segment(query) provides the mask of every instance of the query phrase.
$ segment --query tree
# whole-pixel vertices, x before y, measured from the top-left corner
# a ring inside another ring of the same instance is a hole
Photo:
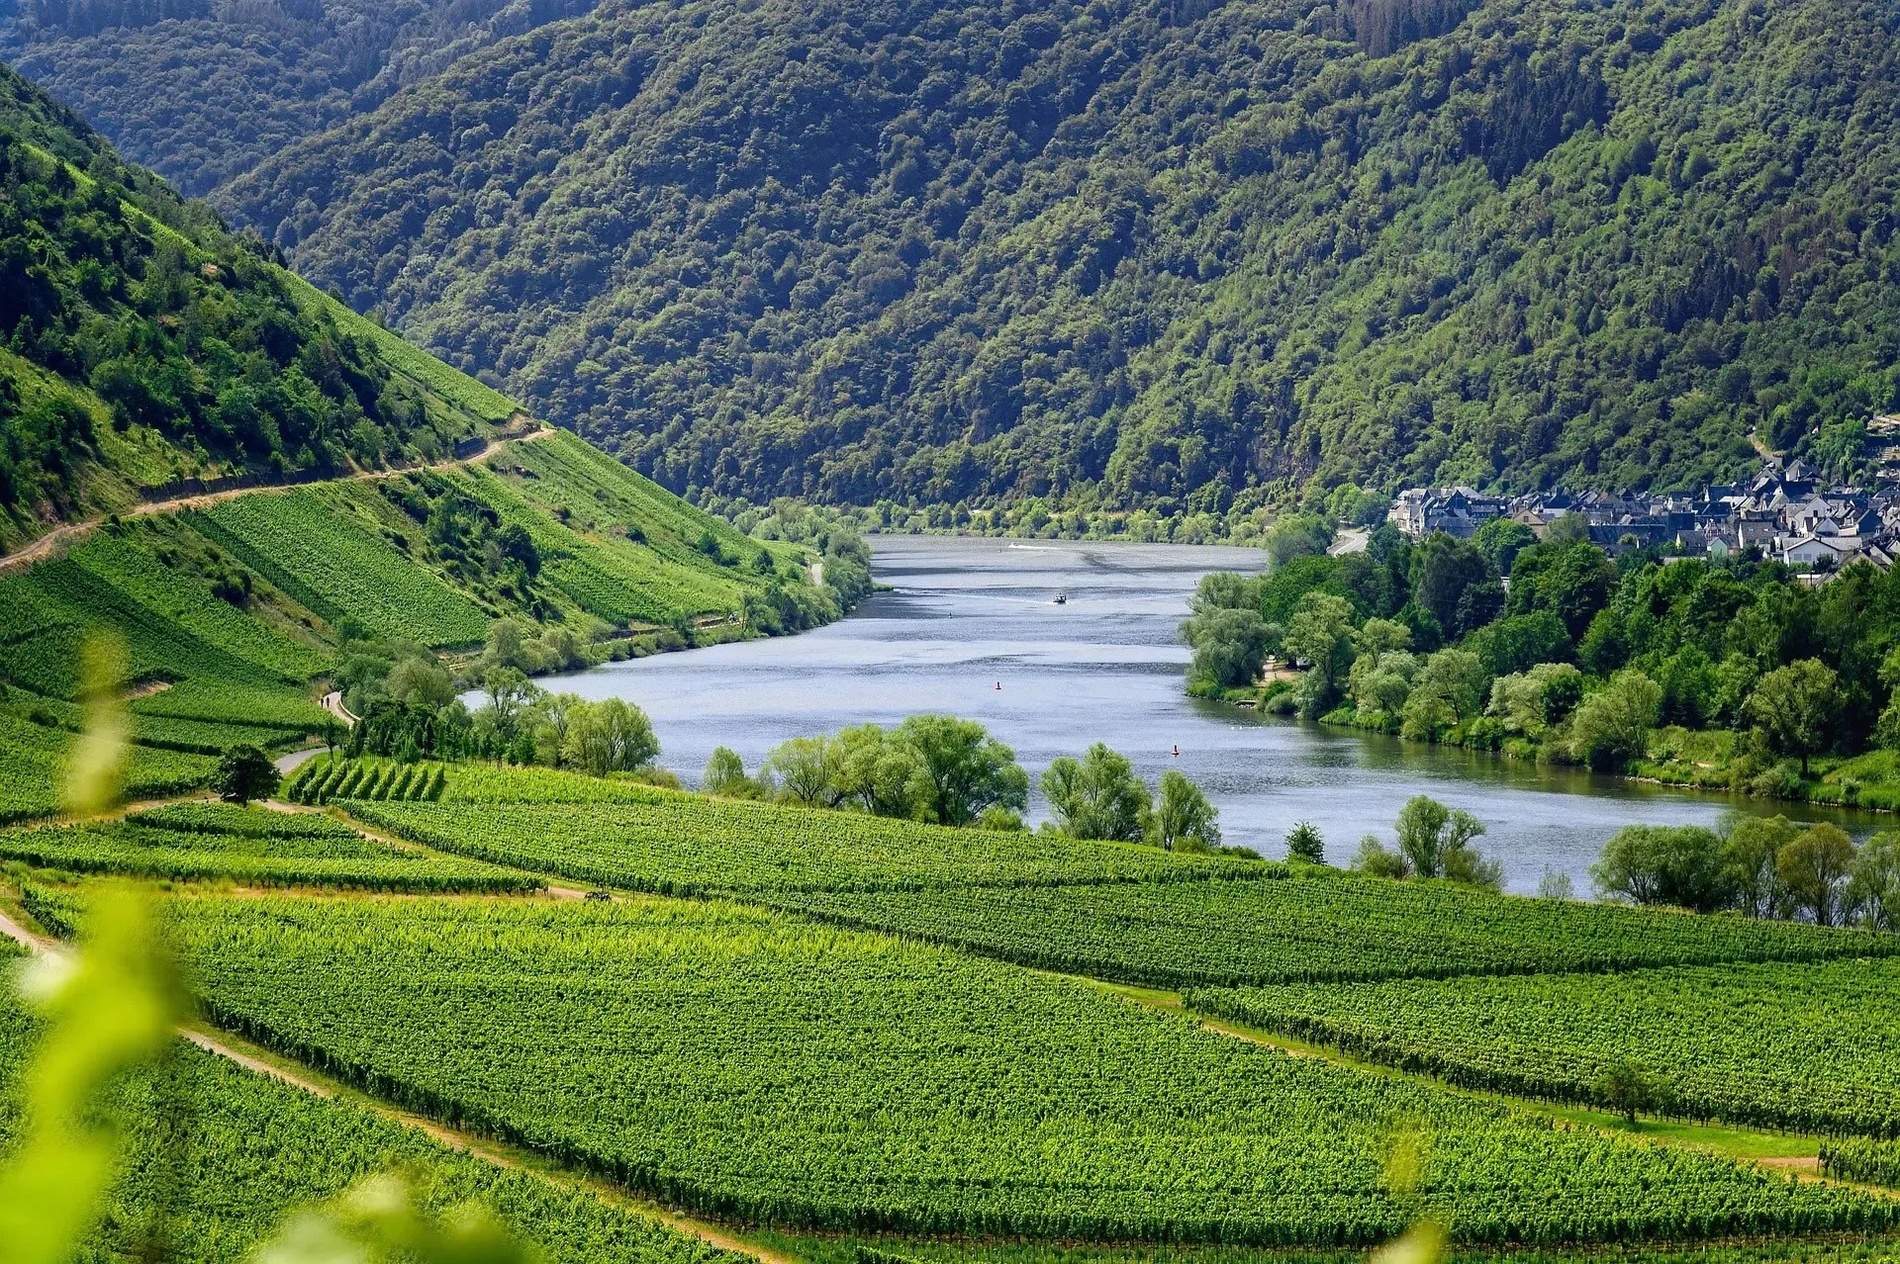
[[[1481,864],[1471,852],[1470,843],[1485,832],[1485,827],[1476,817],[1461,809],[1451,809],[1428,796],[1417,795],[1407,801],[1397,819],[1398,848],[1413,872],[1421,878],[1447,877],[1449,868],[1462,875],[1473,876],[1483,874]]]
[[[819,735],[789,739],[769,752],[764,765],[765,772],[775,778],[783,799],[806,806],[828,808],[836,807],[842,799],[835,760],[838,753],[833,739]]]
[[[222,799],[243,805],[257,799],[267,798],[277,790],[282,779],[275,765],[263,751],[251,744],[235,744],[225,751],[217,767],[214,783]]]
[[[1288,514],[1277,519],[1264,537],[1263,544],[1272,565],[1276,567],[1297,557],[1325,554],[1333,542],[1334,532],[1330,524],[1320,517],[1312,514]]]
[[[1851,838],[1833,824],[1821,823],[1812,826],[1798,837],[1781,848],[1776,857],[1776,873],[1785,898],[1792,909],[1809,914],[1816,924],[1823,927],[1835,925],[1840,919],[1842,895],[1853,870],[1855,856]]]
[[[487,709],[493,727],[505,744],[512,745],[518,736],[526,708],[541,692],[515,667],[496,667],[488,670],[483,679],[483,689],[488,699]]]
[[[534,737],[538,761],[557,768],[563,767],[574,719],[581,709],[587,705],[581,698],[571,693],[543,694],[535,701],[529,723]]]
[[[1465,601],[1468,590],[1496,581],[1497,575],[1476,544],[1436,531],[1418,544],[1412,558],[1411,586],[1414,599],[1431,614],[1452,641],[1490,620],[1497,608],[1480,609]]]
[[[1080,761],[1068,756],[1055,759],[1041,777],[1041,788],[1057,818],[1058,829],[1077,839],[1139,841],[1144,837],[1151,800],[1148,789],[1136,775],[1129,760],[1100,742],[1093,743]]]
[[[1628,899],[1636,904],[1674,906],[1705,913],[1729,907],[1735,902],[1736,890],[1724,841],[1715,831],[1695,826],[1678,827],[1634,825],[1623,828],[1609,840],[1591,872],[1601,895]]]
[[[991,806],[1022,810],[1027,807],[1028,776],[1015,761],[1012,748],[990,737],[979,723],[945,715],[919,715],[906,718],[897,734],[919,754],[929,786],[924,803],[924,818],[946,825],[965,826]]]
[[[1635,1125],[1638,1111],[1657,1110],[1667,1096],[1663,1087],[1640,1065],[1623,1059],[1607,1066],[1595,1083],[1596,1094],[1603,1103],[1624,1116],[1627,1123]]]
[[[1313,864],[1324,864],[1323,838],[1320,830],[1309,822],[1301,821],[1296,823],[1286,836],[1288,858],[1301,860]]]
[[[703,774],[701,786],[702,791],[715,796],[745,798],[752,797],[754,783],[746,774],[742,758],[730,747],[718,746],[711,754]]]
[[[1269,629],[1256,610],[1236,608],[1213,608],[1197,614],[1181,625],[1182,637],[1193,647],[1192,676],[1226,688],[1244,687],[1258,679],[1268,649]]]
[[[1560,617],[1571,640],[1580,641],[1598,613],[1607,607],[1620,579],[1615,566],[1603,551],[1584,541],[1564,543],[1553,526],[1544,543],[1519,551],[1513,564],[1507,610],[1510,615],[1526,615],[1543,609]]]
[[[1346,599],[1324,592],[1308,592],[1300,598],[1286,627],[1282,642],[1288,654],[1310,665],[1301,683],[1302,713],[1311,719],[1325,713],[1337,700],[1340,682],[1351,666],[1353,643],[1353,609]]]
[[[617,697],[573,707],[566,757],[577,766],[596,776],[646,767],[660,754],[660,746],[647,715],[638,707]]]
[[[1218,824],[1218,811],[1194,782],[1178,771],[1170,769],[1162,773],[1148,831],[1148,841],[1169,851],[1208,852],[1220,846],[1222,837]]]
[[[842,730],[836,737],[833,778],[841,803],[854,805],[877,816],[914,819],[922,812],[932,790],[920,755],[912,745],[888,733],[873,723]]]
[[[1874,930],[1900,931],[1900,831],[1882,831],[1872,836],[1861,847],[1854,860],[1847,896],[1847,903],[1863,923]]]
[[[1479,527],[1472,540],[1498,575],[1509,575],[1518,552],[1538,542],[1536,534],[1529,526],[1507,517],[1499,516],[1488,521]]]
[[[1574,758],[1599,771],[1615,771],[1646,753],[1649,735],[1658,718],[1662,694],[1660,687],[1640,672],[1630,668],[1617,673],[1606,687],[1584,698],[1572,717],[1570,745]]]
[[[1413,869],[1411,863],[1402,852],[1388,848],[1374,835],[1366,834],[1348,864],[1352,870],[1365,873],[1372,876],[1401,880],[1412,877]]]
[[[1744,707],[1749,718],[1766,732],[1771,746],[1778,754],[1799,757],[1802,777],[1808,776],[1810,756],[1825,749],[1845,702],[1836,671],[1815,659],[1803,659],[1768,673],[1759,680]]]
[[[1767,918],[1775,915],[1780,888],[1775,866],[1781,848],[1801,834],[1802,828],[1781,815],[1768,818],[1732,814],[1724,823],[1724,854],[1727,875],[1739,909],[1750,917]]]
[[[456,696],[454,679],[448,671],[432,659],[420,656],[408,656],[397,661],[389,672],[386,685],[388,696],[412,705],[436,709],[446,705]]]
[[[1480,713],[1488,697],[1492,678],[1477,655],[1467,650],[1447,649],[1431,655],[1419,669],[1412,683],[1412,697],[1427,695],[1444,699],[1456,720],[1462,721]]]

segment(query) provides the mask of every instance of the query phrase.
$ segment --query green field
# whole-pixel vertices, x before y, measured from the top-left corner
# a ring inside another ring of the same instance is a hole
[[[611,886],[669,894],[815,890],[877,891],[940,886],[1030,886],[1176,880],[1224,875],[1272,880],[1285,872],[1279,865],[1214,857],[1184,856],[1134,844],[1082,842],[1047,835],[944,828],[853,813],[712,799],[693,794],[605,782],[601,789],[626,801],[589,803],[473,802],[460,798],[458,767],[441,802],[348,803],[348,810],[375,825],[443,851]]]
[[[738,1261],[587,1192],[459,1153],[360,1107],[311,1095],[180,1043],[159,1072],[141,1072],[117,1088],[109,1105],[126,1132],[124,1162],[108,1204],[106,1223],[94,1234],[81,1258],[99,1261],[153,1259],[152,1230],[163,1228],[163,1258],[178,1264],[223,1264],[247,1258],[300,1208],[339,1193],[369,1175],[405,1173],[424,1206],[437,1212],[477,1199],[544,1252],[548,1264],[708,1264]],[[17,1090],[23,1063],[38,1029],[10,995],[0,995],[0,1154],[10,1149],[22,1123]],[[0,960],[16,960],[17,948],[0,941]]]
[[[1192,1006],[1269,1030],[1476,1087],[1600,1105],[1606,1099],[1597,1082],[1613,1064],[1634,1063],[1667,1086],[1671,1115],[1818,1131],[1900,1134],[1900,960],[1847,959],[1822,963],[1764,963],[1675,968],[1592,975],[1577,974],[1197,991],[1189,995]]]
[[[243,496],[191,513],[189,520],[307,608],[334,623],[348,614],[381,635],[405,638],[431,647],[471,644],[482,640],[490,615],[434,573],[392,545],[369,516],[356,511],[348,492],[340,487]]]
[[[735,907],[658,901],[618,903],[175,898],[167,911],[208,1013],[217,1021],[419,1110],[490,1132],[693,1208],[738,1219],[826,1228],[1252,1243],[1372,1242],[1398,1231],[1409,1214],[1385,1189],[1383,1167],[1394,1129],[1414,1125],[1432,1138],[1422,1197],[1465,1242],[1623,1239],[1667,1235],[1868,1228],[1900,1221],[1900,1205],[1825,1186],[1796,1183],[1698,1152],[1626,1142],[1392,1078],[1374,1077],[1202,1031],[1183,1017],[1136,1007],[1089,986],[880,937],[818,927]]]
[[[372,839],[330,818],[195,804],[164,808],[119,821],[0,832],[0,858],[77,873],[110,874],[177,880],[222,880],[254,885],[339,887],[409,891],[515,892],[540,889],[540,880],[472,861],[419,854]]]
[[[1792,923],[1704,917],[1618,906],[1507,897],[1445,883],[1404,883],[1333,874],[1284,880],[976,890],[945,887],[903,892],[811,892],[773,899],[774,905],[843,924],[949,944],[1021,964],[1164,987],[1625,969],[1630,967],[1752,960],[1809,960],[1900,952],[1900,937],[1827,930]]]
[[[44,727],[0,711],[0,825],[58,812],[65,770],[74,735],[64,729]],[[207,756],[134,745],[126,772],[125,793],[129,799],[153,798],[186,792],[209,783],[217,761]]]

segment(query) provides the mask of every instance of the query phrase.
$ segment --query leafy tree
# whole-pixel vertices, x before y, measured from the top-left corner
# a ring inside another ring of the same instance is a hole
[[[1388,848],[1374,835],[1368,834],[1362,837],[1360,844],[1349,862],[1349,869],[1376,877],[1402,880],[1413,876],[1413,867],[1402,851]]]
[[[1268,650],[1269,630],[1257,612],[1250,609],[1216,608],[1195,615],[1182,625],[1182,635],[1193,648],[1192,674],[1196,679],[1209,681],[1224,688],[1243,687],[1258,679]]]
[[[281,781],[281,776],[271,759],[255,745],[237,744],[226,749],[219,762],[214,778],[214,784],[223,799],[241,804],[268,797],[275,793]]]
[[[1467,876],[1480,873],[1479,867],[1471,856],[1471,842],[1485,832],[1485,827],[1476,817],[1461,809],[1451,809],[1428,796],[1418,795],[1408,800],[1397,819],[1398,848],[1416,875],[1425,878],[1454,876],[1448,869]]]
[[[836,738],[832,777],[841,803],[854,805],[876,816],[916,819],[924,810],[932,789],[920,752],[908,742],[870,723],[840,731]]]
[[[1614,1110],[1623,1115],[1627,1123],[1634,1126],[1638,1113],[1658,1110],[1668,1099],[1663,1085],[1638,1064],[1625,1060],[1619,1060],[1607,1066],[1597,1080],[1594,1087],[1599,1099]]]
[[[1310,822],[1302,821],[1296,823],[1286,836],[1286,844],[1289,859],[1297,859],[1312,864],[1324,864],[1324,845],[1320,830]]]
[[[1674,906],[1709,913],[1732,905],[1736,899],[1736,887],[1724,841],[1715,831],[1695,826],[1659,826],[1631,825],[1618,830],[1590,871],[1601,895],[1627,899],[1637,904]]]
[[[1780,850],[1802,834],[1802,828],[1781,815],[1770,818],[1741,816],[1729,820],[1724,848],[1727,876],[1741,910],[1751,917],[1765,918],[1775,916],[1780,893],[1777,863]]]
[[[837,751],[835,740],[824,736],[807,736],[790,739],[776,747],[768,754],[764,768],[780,788],[780,794],[785,800],[807,806],[829,808],[838,806],[844,796],[838,782]]]
[[[1059,829],[1073,838],[1127,841],[1140,841],[1144,836],[1151,807],[1150,792],[1135,773],[1128,759],[1099,742],[1092,744],[1080,761],[1067,756],[1055,759],[1041,777],[1041,788],[1052,809]]]
[[[1604,688],[1585,697],[1572,716],[1570,746],[1575,758],[1598,771],[1614,771],[1646,753],[1649,735],[1659,716],[1662,689],[1647,677],[1634,669],[1618,672]]]
[[[703,792],[721,797],[752,798],[755,784],[745,771],[743,760],[735,750],[720,745],[711,753],[702,777],[701,788]]]
[[[1900,930],[1900,832],[1889,830],[1876,833],[1863,844],[1854,858],[1846,902],[1866,926],[1876,930],[1891,931]]]
[[[1513,615],[1525,615],[1546,610],[1561,619],[1571,640],[1581,640],[1595,616],[1607,606],[1620,581],[1615,567],[1602,550],[1585,542],[1562,543],[1552,534],[1541,544],[1519,551],[1513,566],[1507,611]]]
[[[1573,648],[1562,621],[1550,611],[1539,610],[1528,614],[1506,617],[1477,630],[1465,642],[1466,647],[1477,654],[1492,675],[1504,675],[1526,671],[1540,664],[1566,661],[1572,656]]]
[[[1842,895],[1854,870],[1855,853],[1851,839],[1833,824],[1821,823],[1812,826],[1778,851],[1776,859],[1776,873],[1785,898],[1793,909],[1808,914],[1819,926],[1833,926],[1840,920]]]
[[[921,715],[908,717],[897,732],[919,755],[929,787],[922,806],[925,818],[944,825],[965,826],[992,806],[1022,811],[1027,805],[1028,779],[1008,746],[988,736],[981,724],[945,715]]]
[[[1146,832],[1148,841],[1169,851],[1210,852],[1221,845],[1221,833],[1218,824],[1218,811],[1194,782],[1178,771],[1170,769],[1162,772],[1152,815]]]
[[[1768,673],[1757,684],[1745,707],[1749,717],[1766,731],[1772,748],[1779,754],[1799,757],[1802,776],[1808,776],[1810,756],[1825,749],[1845,703],[1835,671],[1816,659],[1804,659]]]
[[[1530,527],[1511,518],[1501,516],[1488,521],[1480,527],[1473,537],[1474,543],[1490,564],[1493,570],[1500,575],[1509,575],[1517,555],[1524,549],[1538,543],[1537,535]]]
[[[1333,528],[1325,519],[1313,514],[1286,514],[1277,519],[1264,538],[1263,544],[1272,565],[1278,566],[1295,558],[1325,554],[1335,538]]]
[[[1302,713],[1311,718],[1325,713],[1337,699],[1340,685],[1351,665],[1353,650],[1353,609],[1345,599],[1321,592],[1310,592],[1301,598],[1286,626],[1283,643],[1288,654],[1310,665],[1301,683]]]
[[[1498,579],[1493,567],[1475,543],[1435,531],[1418,545],[1412,556],[1411,590],[1415,600],[1431,614],[1447,636],[1454,640],[1492,620],[1503,603],[1502,590],[1486,588]],[[1482,601],[1473,596],[1479,589],[1486,594]]]
[[[617,697],[575,706],[566,748],[566,757],[569,762],[596,776],[645,768],[659,756],[660,746],[647,715],[638,707]]]

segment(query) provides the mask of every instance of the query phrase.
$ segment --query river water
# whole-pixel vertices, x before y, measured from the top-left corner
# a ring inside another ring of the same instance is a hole
[[[731,644],[613,664],[540,683],[593,698],[622,696],[648,711],[663,747],[661,763],[695,784],[714,746],[731,746],[752,770],[778,742],[869,721],[890,725],[915,712],[942,711],[979,720],[1011,746],[1034,780],[1052,759],[1101,740],[1127,755],[1150,783],[1171,766],[1197,781],[1219,809],[1226,839],[1278,858],[1287,829],[1302,819],[1321,827],[1329,861],[1344,864],[1365,832],[1391,839],[1393,821],[1406,799],[1422,792],[1475,814],[1488,827],[1479,847],[1502,860],[1509,889],[1534,892],[1547,870],[1570,874],[1579,896],[1591,892],[1587,870],[1610,835],[1627,823],[1712,824],[1727,809],[1813,815],[1811,810],[1667,789],[1303,723],[1185,697],[1182,678],[1189,655],[1175,633],[1198,579],[1210,570],[1258,570],[1263,560],[1257,549],[926,537],[875,537],[874,574],[894,591],[876,593],[845,621],[800,636]],[[1044,819],[1046,807],[1032,794],[1031,820]],[[1852,829],[1868,822],[1828,814]]]

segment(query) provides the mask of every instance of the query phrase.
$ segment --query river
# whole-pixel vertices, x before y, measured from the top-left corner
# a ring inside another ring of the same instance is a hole
[[[1422,792],[1475,814],[1488,827],[1479,847],[1502,860],[1509,890],[1534,892],[1547,871],[1569,874],[1579,896],[1591,892],[1588,869],[1609,836],[1627,823],[1712,824],[1728,809],[1814,816],[1815,810],[1675,790],[1271,717],[1183,695],[1183,670],[1189,655],[1175,633],[1198,579],[1208,571],[1258,569],[1262,554],[1237,548],[926,537],[874,537],[874,574],[894,591],[876,593],[846,620],[799,636],[744,642],[618,663],[539,683],[590,697],[622,696],[647,710],[663,747],[661,762],[693,785],[716,745],[735,748],[751,772],[779,741],[869,721],[890,725],[913,713],[939,710],[979,720],[1011,746],[1034,779],[1051,760],[1101,740],[1127,755],[1150,783],[1170,766],[1198,781],[1218,808],[1226,840],[1278,858],[1286,830],[1302,819],[1321,827],[1328,861],[1343,864],[1368,831],[1391,841],[1393,820],[1408,797]],[[1859,834],[1870,819],[1827,813]],[[1047,809],[1032,795],[1031,820],[1044,819]]]

